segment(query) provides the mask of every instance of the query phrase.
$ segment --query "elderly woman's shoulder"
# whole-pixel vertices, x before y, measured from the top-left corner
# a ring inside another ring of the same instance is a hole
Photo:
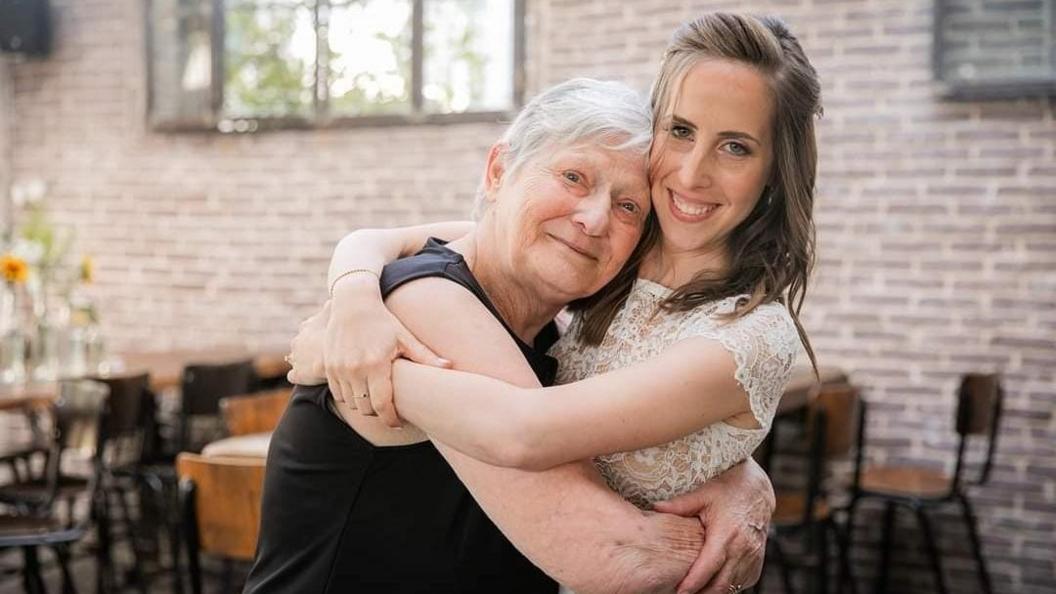
[[[384,267],[380,278],[382,291],[384,295],[409,282],[430,277],[445,277],[452,281],[475,288],[476,284],[461,254],[448,248],[440,242],[431,238],[417,254],[391,262]]]

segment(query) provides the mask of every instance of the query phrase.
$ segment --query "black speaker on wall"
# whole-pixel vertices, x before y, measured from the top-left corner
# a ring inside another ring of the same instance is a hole
[[[48,0],[0,0],[0,51],[39,55],[47,54],[50,49],[51,39],[50,14]]]

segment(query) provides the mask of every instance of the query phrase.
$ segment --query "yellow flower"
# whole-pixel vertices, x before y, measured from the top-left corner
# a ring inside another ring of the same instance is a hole
[[[82,259],[80,269],[80,280],[86,284],[92,284],[94,277],[94,263],[91,257],[86,255]]]
[[[25,282],[28,276],[28,265],[24,260],[10,253],[5,253],[0,259],[0,273],[7,282],[16,283],[20,283]]]

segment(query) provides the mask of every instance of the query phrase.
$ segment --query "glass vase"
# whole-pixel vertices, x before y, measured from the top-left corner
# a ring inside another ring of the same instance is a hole
[[[24,328],[24,314],[21,301],[21,294],[17,287],[10,283],[4,283],[0,288],[0,383],[11,384],[24,382],[26,378],[26,334]]]

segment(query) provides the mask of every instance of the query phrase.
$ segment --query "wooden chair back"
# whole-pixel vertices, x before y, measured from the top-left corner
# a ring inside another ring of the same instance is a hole
[[[829,459],[847,456],[856,447],[859,430],[859,410],[861,402],[858,388],[848,383],[829,383],[820,385],[816,394],[810,405],[812,414],[822,409],[826,416],[824,456]]]
[[[999,376],[995,374],[986,374],[970,373],[964,375],[960,384],[957,414],[957,430],[959,434],[983,435],[989,432],[996,414],[998,402],[1002,391]]]
[[[1003,409],[1004,392],[999,374],[968,373],[963,376],[958,393],[958,403],[955,422],[957,431],[960,437],[953,480],[954,489],[959,487],[966,462],[965,458],[968,436],[984,435],[988,437],[987,449],[978,478],[973,483],[980,485],[988,480],[996,450],[997,436]]]
[[[248,395],[226,397],[220,401],[220,408],[223,419],[229,434],[233,436],[274,431],[289,402],[292,392],[292,388],[280,388],[271,391]]]
[[[180,478],[180,489],[186,536],[191,563],[197,566],[197,553],[202,552],[230,559],[249,561],[253,559],[259,532],[261,498],[264,475],[264,459],[205,457],[195,454],[181,453],[177,460],[177,471]]]

